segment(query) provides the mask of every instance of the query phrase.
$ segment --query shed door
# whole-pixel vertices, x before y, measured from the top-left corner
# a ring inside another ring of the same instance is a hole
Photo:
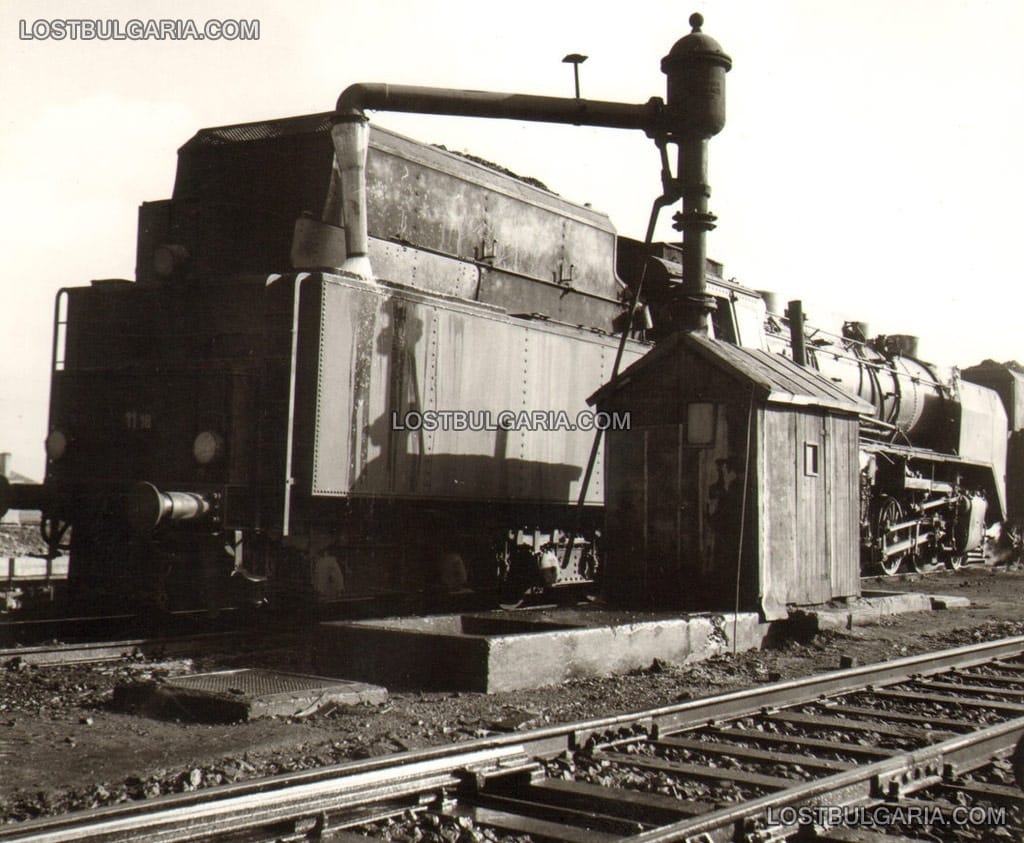
[[[827,477],[830,508],[828,520],[832,530],[830,546],[831,564],[830,598],[860,595],[860,491],[858,425],[856,419],[831,416],[826,418],[830,456],[834,454]]]
[[[828,450],[823,417],[810,412],[771,407],[764,412],[767,486],[763,516],[768,522],[767,543],[762,572],[762,605],[767,614],[784,610],[785,604],[812,604],[825,602],[831,598],[829,586],[832,531],[828,514]]]
[[[829,484],[830,466],[827,420],[822,416],[806,413],[794,414],[797,429],[795,471],[797,499],[795,528],[797,540],[795,591],[789,598],[789,602],[804,603],[823,603],[832,598],[830,586],[832,547],[831,499],[832,491]]]

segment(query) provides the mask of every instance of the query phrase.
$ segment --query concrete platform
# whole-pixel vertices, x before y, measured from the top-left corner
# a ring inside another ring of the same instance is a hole
[[[840,607],[805,608],[791,613],[790,619],[808,621],[815,630],[851,629],[855,627],[878,624],[884,619],[898,614],[970,607],[970,601],[966,598],[958,596],[934,595],[916,592],[897,592],[865,591],[862,596]]]
[[[760,647],[770,628],[754,613],[677,615],[611,611],[600,609],[551,609],[540,611],[500,612],[321,623],[314,643],[317,670],[328,675],[352,677],[397,688],[466,690],[490,693],[532,688],[558,683],[573,677],[610,675],[648,667],[656,659],[680,663],[701,660],[733,649],[734,640],[739,651]]]
[[[354,705],[362,703],[379,704],[386,702],[389,692],[384,688],[359,682],[322,677],[253,669],[239,669],[176,677],[157,683],[150,682],[121,686],[115,689],[114,706],[141,710],[154,716],[173,717],[212,722],[230,722],[272,716],[306,716],[330,704]]]

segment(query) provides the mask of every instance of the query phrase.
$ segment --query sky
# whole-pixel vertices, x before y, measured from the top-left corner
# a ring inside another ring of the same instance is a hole
[[[687,31],[691,11],[705,15],[705,28],[732,57],[726,128],[710,144],[711,209],[720,217],[708,249],[740,283],[804,300],[809,320],[836,329],[841,319],[866,320],[874,333],[919,334],[922,357],[946,365],[971,365],[985,358],[1024,359],[1020,309],[1018,201],[1024,194],[1024,103],[1024,3],[1014,0],[715,0],[668,1],[484,4],[467,0],[175,0],[0,0],[0,409],[0,451],[12,451],[15,471],[42,478],[53,304],[56,290],[98,278],[133,278],[137,205],[171,195],[178,147],[202,127],[329,110],[341,90],[354,81],[384,82],[572,96],[572,69],[560,59],[573,51],[590,57],[580,68],[582,97],[638,103],[666,93],[659,61]],[[641,238],[660,183],[657,149],[639,132],[381,113],[374,122],[424,141],[464,150],[540,179],[559,194],[607,212],[621,233]],[[259,41],[107,41],[22,39],[20,23],[66,19],[166,19],[259,19]],[[658,237],[674,240],[667,213]]]

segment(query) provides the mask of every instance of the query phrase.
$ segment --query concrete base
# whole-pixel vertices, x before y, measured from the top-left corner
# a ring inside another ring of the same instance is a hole
[[[558,683],[573,677],[611,675],[649,666],[656,659],[680,663],[701,660],[736,648],[740,651],[760,647],[770,628],[754,613],[678,616],[569,609],[538,612],[503,612],[322,623],[317,631],[315,655],[317,670],[328,675],[353,677],[397,688],[448,689],[479,691],[489,693],[525,689]]]
[[[362,703],[381,704],[387,701],[389,692],[384,688],[357,682],[314,676],[249,669],[216,672],[171,678],[162,683],[136,683],[115,688],[114,702],[116,707],[142,710],[155,716],[174,716],[209,722],[230,722],[272,716],[306,716],[329,704],[354,705]]]
[[[957,596],[930,595],[916,592],[889,592],[867,591],[844,607],[826,607],[800,610],[791,614],[791,619],[798,617],[810,620],[813,627],[818,630],[851,629],[856,626],[874,625],[893,615],[942,609],[967,607],[971,604],[968,599]]]

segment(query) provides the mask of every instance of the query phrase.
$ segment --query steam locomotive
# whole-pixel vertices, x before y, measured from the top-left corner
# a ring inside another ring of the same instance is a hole
[[[447,595],[593,584],[600,578],[603,470],[595,429],[619,421],[588,415],[587,396],[698,311],[711,315],[701,329],[720,340],[789,355],[875,405],[875,418],[864,420],[860,464],[846,467],[862,477],[862,551],[866,563],[891,573],[905,562],[961,564],[988,527],[1014,511],[1006,495],[1007,434],[1024,426],[1019,376],[1000,366],[945,375],[919,360],[899,337],[870,343],[857,324],[830,338],[804,328],[799,311],[779,315],[756,290],[729,281],[704,253],[703,232],[712,227],[703,168],[705,142],[724,124],[723,77],[731,62],[693,18],[694,29],[663,59],[669,96],[638,105],[390,86],[352,85],[332,112],[201,130],[180,149],[173,196],[140,206],[135,280],[101,280],[59,291],[55,313],[46,479],[41,487],[0,486],[0,507],[40,508],[50,552],[70,551],[69,590],[87,605],[215,605],[242,596],[416,609]],[[496,167],[367,124],[366,107],[643,129],[662,151],[664,206],[683,198],[684,249],[619,237],[607,216]],[[679,146],[678,176],[671,176],[666,149]]]
[[[996,522],[1009,524],[1006,473],[1010,425],[1005,408],[1020,387],[1018,377],[1007,367],[992,363],[964,370],[943,370],[916,357],[917,338],[907,335],[883,335],[869,339],[865,323],[846,322],[839,336],[806,329],[798,301],[781,317],[769,318],[765,347],[792,356],[875,407],[874,415],[861,417],[860,446],[862,571],[893,575],[904,565],[920,571],[939,563],[958,570],[971,553],[984,553],[986,531]],[[985,385],[994,372],[1007,387],[998,392]]]

